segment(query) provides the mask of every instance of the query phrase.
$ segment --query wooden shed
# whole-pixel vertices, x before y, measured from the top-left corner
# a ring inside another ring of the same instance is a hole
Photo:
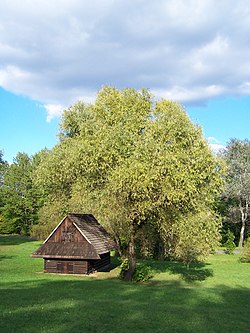
[[[88,274],[94,271],[104,271],[110,269],[110,250],[116,247],[114,242],[106,231],[98,222],[92,214],[68,214],[57,226],[43,243],[32,255],[32,257],[44,259],[44,271],[52,273],[77,274]]]

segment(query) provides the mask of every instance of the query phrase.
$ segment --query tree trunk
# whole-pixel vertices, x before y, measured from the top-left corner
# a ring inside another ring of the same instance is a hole
[[[125,272],[124,276],[124,280],[127,281],[132,281],[132,280],[136,265],[135,252],[134,235],[132,235],[130,240],[129,247],[129,269]]]
[[[242,221],[242,224],[240,233],[240,237],[238,247],[243,247],[244,236],[245,228],[245,222]]]
[[[248,202],[246,202],[245,212],[244,213],[244,209],[241,205],[240,207],[241,217],[241,226],[240,237],[238,247],[243,247],[244,238],[244,234],[246,225],[246,222],[248,214],[247,215],[248,211]]]
[[[115,237],[115,241],[117,245],[117,247],[115,251],[115,255],[117,256],[118,254],[122,259],[123,254],[121,249],[121,245],[120,238],[116,236]]]

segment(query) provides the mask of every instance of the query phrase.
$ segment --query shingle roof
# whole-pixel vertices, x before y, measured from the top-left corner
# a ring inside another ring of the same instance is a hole
[[[40,246],[32,255],[34,257],[52,258],[82,259],[100,259],[100,257],[97,253],[93,246],[91,244],[85,243],[84,246],[80,243],[45,243]]]
[[[92,214],[69,214],[68,216],[69,218],[78,229],[83,235],[93,246],[98,254],[100,254],[108,252],[112,249],[116,247],[115,243],[114,242],[106,231],[97,221]]]
[[[47,242],[50,238],[56,231],[61,224],[66,219],[64,218],[45,241],[32,255],[34,257],[52,258],[85,259],[100,259],[100,255],[108,252],[112,249],[116,248],[116,245],[104,228],[100,225],[93,215],[89,214],[68,214],[68,218],[72,221],[72,223],[79,231],[88,242],[83,243],[65,242]]]

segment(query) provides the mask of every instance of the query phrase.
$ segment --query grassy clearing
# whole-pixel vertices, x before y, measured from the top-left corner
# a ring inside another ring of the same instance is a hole
[[[37,248],[40,243],[26,238],[0,237],[0,332],[47,332],[63,333],[74,332],[131,332],[135,333],[140,332],[200,332],[204,333],[229,332],[250,332],[250,318],[249,314],[250,300],[250,264],[240,263],[238,255],[214,255],[210,257],[206,265],[193,265],[188,272],[182,265],[175,263],[147,261],[156,275],[150,282],[142,284],[132,284],[119,281],[116,277],[118,272],[117,267],[109,273],[99,273],[89,277],[43,274],[43,260],[30,258],[30,254]]]

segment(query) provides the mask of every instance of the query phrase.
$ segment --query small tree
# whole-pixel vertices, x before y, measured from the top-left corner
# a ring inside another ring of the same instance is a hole
[[[248,238],[246,245],[244,249],[244,258],[243,258],[245,262],[246,262],[250,263],[250,238]]]
[[[234,242],[235,237],[233,233],[228,229],[226,236],[227,239],[225,243],[224,244],[225,247],[229,254],[233,254],[234,249],[235,251],[236,246]]]
[[[237,223],[241,223],[241,227],[239,241],[238,247],[242,247],[243,245],[246,227],[246,225],[249,219],[250,207],[250,141],[248,140],[240,141],[242,140],[232,139],[223,154],[223,156],[227,164],[227,172],[225,188],[223,195],[224,195],[224,199],[228,201],[228,216],[233,222]]]

